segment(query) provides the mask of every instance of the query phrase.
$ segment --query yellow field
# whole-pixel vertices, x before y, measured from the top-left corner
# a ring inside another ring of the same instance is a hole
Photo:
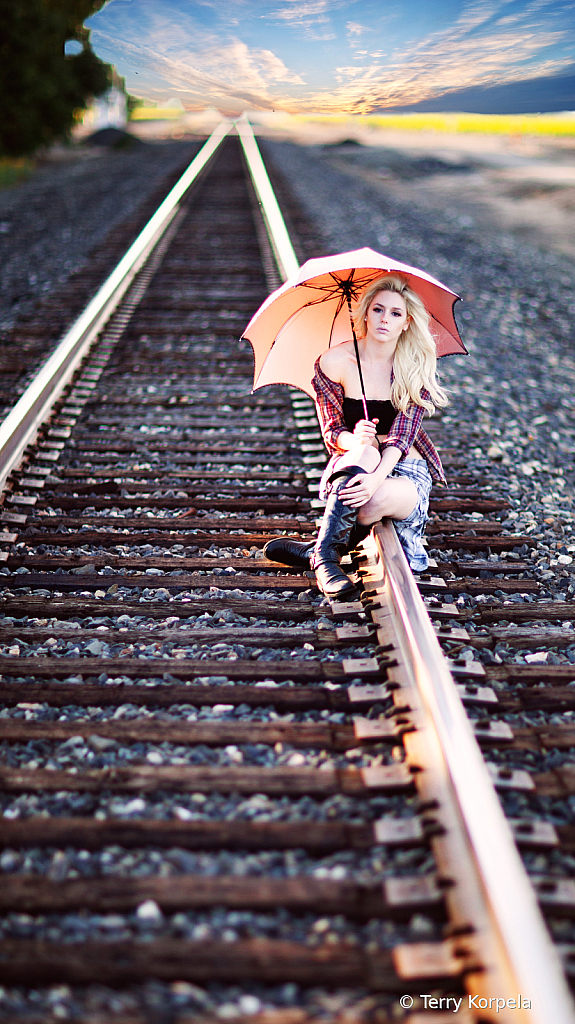
[[[464,113],[419,113],[367,115],[351,119],[346,116],[312,116],[301,119],[321,123],[335,123],[354,121],[359,125],[383,129],[418,131],[433,131],[441,133],[480,133],[514,135],[575,135],[575,113],[547,114],[489,115]]]
[[[175,107],[168,107],[164,108],[154,107],[142,107],[144,106],[133,109],[129,117],[130,121],[160,120],[175,119],[180,117],[183,113],[182,109]]]

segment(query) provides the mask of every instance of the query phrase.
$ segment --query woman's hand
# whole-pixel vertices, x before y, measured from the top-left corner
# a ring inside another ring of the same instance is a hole
[[[359,474],[350,479],[343,488],[339,489],[338,496],[344,505],[354,508],[359,508],[369,501],[377,489],[379,485],[370,472],[365,474]]]
[[[355,426],[353,432],[353,436],[358,443],[364,445],[371,445],[377,448],[376,431],[376,427],[379,421],[377,418],[370,420],[363,419],[358,421]]]

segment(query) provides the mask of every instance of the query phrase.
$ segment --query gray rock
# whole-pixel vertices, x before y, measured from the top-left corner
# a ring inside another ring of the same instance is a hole
[[[102,654],[107,645],[102,642],[102,641],[94,639],[88,643],[85,647],[85,651],[95,656]]]
[[[94,751],[98,753],[114,750],[118,747],[117,741],[113,739],[97,735],[92,735],[86,741],[88,746]]]

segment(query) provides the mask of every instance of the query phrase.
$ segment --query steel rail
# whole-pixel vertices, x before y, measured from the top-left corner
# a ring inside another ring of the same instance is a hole
[[[538,907],[536,897],[521,860],[439,642],[392,524],[386,520],[376,525],[372,533],[378,559],[371,585],[385,597],[397,640],[399,668],[419,698],[412,720],[417,730],[403,737],[410,761],[424,770],[416,775],[421,796],[434,800],[427,779],[437,778],[442,795],[433,816],[445,833],[430,840],[440,869],[454,881],[446,890],[446,901],[454,934],[463,934],[462,946],[471,954],[465,981],[468,993],[483,998],[530,999],[531,1008],[480,1009],[480,1020],[537,1024],[574,1024],[574,1006],[560,963]],[[473,961],[481,961],[483,971],[473,971]],[[465,934],[470,924],[474,934]]]
[[[244,114],[234,122],[261,209],[280,275],[284,281],[296,274],[299,269],[299,262],[294,250],[278,203],[276,198],[252,128],[246,115]]]
[[[215,129],[112,272],[72,326],[66,333],[4,421],[0,425],[0,492],[11,472],[20,464],[25,450],[35,439],[41,426],[100,332],[176,215],[179,202],[212,157],[233,126],[233,121],[224,118]]]
[[[444,798],[437,816],[446,833],[432,840],[439,867],[456,883],[445,891],[452,928],[466,932],[470,924],[475,934],[467,937],[468,960],[465,965],[468,992],[488,1001],[488,1007],[479,1006],[480,1020],[532,1024],[575,1024],[574,1007],[558,956],[543,921],[533,889],[524,868],[447,663],[396,534],[388,521],[375,526],[373,536],[383,574],[382,585],[390,606],[403,669],[407,671],[420,711],[413,716],[417,731],[403,737],[413,765],[423,758],[428,771],[418,775],[420,794],[425,795],[430,783],[432,800],[440,790]],[[244,114],[235,122],[282,279],[297,273],[298,263],[248,118]],[[531,1008],[489,1006],[489,999],[517,1000],[518,995],[531,1002]]]

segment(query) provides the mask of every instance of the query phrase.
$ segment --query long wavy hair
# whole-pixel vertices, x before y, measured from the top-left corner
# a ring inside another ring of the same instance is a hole
[[[436,379],[436,368],[437,358],[435,342],[429,328],[429,315],[421,298],[409,285],[407,280],[399,274],[387,273],[377,279],[365,289],[354,311],[353,318],[357,339],[365,338],[367,332],[365,318],[370,305],[378,293],[385,290],[402,295],[405,301],[409,320],[407,329],[400,335],[394,355],[393,366],[394,379],[391,390],[391,401],[396,409],[406,412],[410,402],[420,405],[432,416],[436,407],[445,406],[448,402],[447,394]],[[421,392],[423,388],[427,389],[431,400],[422,397]]]

